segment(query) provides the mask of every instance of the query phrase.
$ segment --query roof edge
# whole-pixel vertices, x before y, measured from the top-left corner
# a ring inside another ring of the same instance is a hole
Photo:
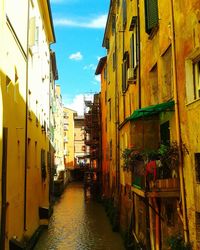
[[[97,75],[101,74],[103,67],[105,64],[107,60],[107,56],[105,56],[101,58],[100,59],[95,72],[95,75]]]

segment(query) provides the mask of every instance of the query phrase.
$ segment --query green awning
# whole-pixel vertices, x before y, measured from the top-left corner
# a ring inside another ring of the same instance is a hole
[[[135,110],[128,119],[129,120],[136,120],[140,118],[147,117],[157,114],[159,114],[161,112],[169,110],[171,111],[175,103],[174,101],[169,101],[167,102],[155,105],[150,106],[143,108]]]

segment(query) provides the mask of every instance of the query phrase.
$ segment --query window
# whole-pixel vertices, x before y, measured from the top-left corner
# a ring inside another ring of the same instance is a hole
[[[46,165],[45,154],[45,150],[43,149],[41,149],[41,175],[43,182],[46,178],[46,174],[47,176],[46,169]]]
[[[186,84],[187,102],[189,103],[194,101],[200,99],[200,49],[198,48],[199,49],[195,49],[188,58],[185,63],[186,73]]]
[[[112,60],[113,62],[113,71],[115,71],[116,67],[116,53],[114,51]]]
[[[106,82],[107,78],[107,64],[104,69],[104,79]]]
[[[200,183],[200,153],[195,153],[195,165],[196,179],[197,182]]]
[[[109,39],[106,39],[106,43],[105,46],[107,50],[107,52],[109,52],[110,44]]]
[[[122,68],[122,91],[125,92],[127,88],[127,71],[129,67],[129,55],[127,51],[124,53]]]
[[[112,17],[112,34],[114,35],[116,27],[116,18],[114,14]]]
[[[30,120],[31,118],[31,92],[29,89],[28,94],[28,116]]]
[[[168,145],[170,144],[170,128],[169,121],[166,122],[160,125],[160,132],[161,144]]]
[[[165,52],[162,56],[162,97],[163,101],[167,101],[172,98],[173,94],[172,81],[172,56],[171,45]]]
[[[37,141],[35,141],[35,146],[34,155],[34,159],[35,167],[37,167]]]
[[[196,238],[198,243],[200,243],[200,212],[196,212]]]
[[[151,104],[157,104],[158,102],[158,92],[159,94],[158,87],[158,75],[157,64],[155,64],[151,70],[149,74],[149,80],[151,91]]]
[[[36,115],[35,113],[36,117],[36,124],[38,127],[39,122],[39,118],[38,105],[38,101],[36,99]]]
[[[30,169],[31,167],[31,154],[32,156],[31,151],[31,140],[32,139],[28,138],[27,147],[27,168]]]
[[[153,29],[157,27],[158,25],[158,1],[156,0],[145,0],[145,24],[146,32],[147,34],[151,34]]]
[[[125,28],[127,21],[127,7],[126,0],[123,0],[123,7],[122,5],[123,11],[123,27]]]
[[[138,41],[137,31],[136,26],[133,31],[133,33],[130,39],[130,66],[131,68],[135,68],[138,63],[139,58],[138,57],[138,43],[137,39]]]
[[[110,161],[112,158],[112,140],[110,140]]]
[[[109,99],[108,102],[109,108],[108,106],[109,110],[109,119],[111,122],[111,114],[112,110],[110,109],[112,109],[111,104],[111,99]]]
[[[193,79],[194,95],[194,99],[199,99],[200,97],[200,58],[199,60],[195,62],[194,60],[193,65]]]
[[[29,45],[30,47],[37,46],[39,42],[39,28],[40,27],[36,26],[36,19],[37,18],[33,17],[30,19],[29,30]]]
[[[174,213],[175,209],[174,208],[174,204],[172,202],[168,201],[168,203],[167,201],[165,205],[166,221],[168,226],[171,227],[175,225],[175,220]]]

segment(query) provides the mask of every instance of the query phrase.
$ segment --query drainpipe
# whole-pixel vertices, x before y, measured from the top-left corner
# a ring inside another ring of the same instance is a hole
[[[150,236],[151,250],[155,250],[155,242],[154,235],[153,220],[153,212],[154,212],[152,208],[153,204],[153,198],[150,198],[149,202],[151,206],[149,206],[149,212],[150,228]]]
[[[161,249],[160,244],[161,241],[160,236],[160,217],[159,213],[160,215],[160,210],[158,206],[156,198],[153,198],[153,200],[156,212],[157,212],[156,215],[156,239],[155,243],[156,241],[156,245],[155,249],[157,250]]]
[[[137,19],[138,23],[137,27],[138,37],[138,61],[139,59],[138,66],[138,75],[139,73],[138,80],[138,98],[139,100],[138,99],[139,110],[141,107],[141,66],[140,61],[141,63],[141,57],[140,59],[141,55],[140,48],[141,48],[140,43],[140,7],[139,0],[137,0],[137,14],[138,18]]]
[[[180,187],[182,205],[182,209],[184,236],[185,242],[188,243],[189,241],[189,234],[188,229],[186,201],[185,186],[184,182],[183,163],[183,157],[181,148],[182,144],[181,133],[180,120],[180,116],[178,98],[177,74],[176,55],[176,47],[175,34],[174,13],[174,2],[175,1],[171,0],[171,18],[172,42],[172,50],[173,76],[174,90],[175,110],[176,130],[177,137],[177,141],[179,148],[179,167]]]
[[[119,136],[119,132],[118,128],[119,124],[119,98],[118,81],[118,63],[117,44],[117,36],[116,27],[115,30],[115,53],[116,61],[115,78],[115,107],[116,119],[115,124],[116,122],[116,153],[117,173],[117,190],[119,195],[120,187],[119,189],[120,183],[120,167],[119,158],[120,160],[119,153],[119,146],[120,148],[119,142],[120,144]]]
[[[29,51],[29,24],[30,6],[30,0],[28,0],[28,7],[27,24],[27,45],[26,52],[27,56],[26,69],[26,105],[25,122],[25,157],[24,174],[24,231],[28,230],[27,229],[26,211],[27,195],[27,163],[28,159],[27,158],[28,134],[28,69]]]

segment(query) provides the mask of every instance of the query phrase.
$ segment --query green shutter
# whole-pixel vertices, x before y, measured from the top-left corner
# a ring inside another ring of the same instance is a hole
[[[130,49],[131,53],[130,60],[130,66],[132,69],[135,65],[135,54],[134,47],[135,49],[134,40],[135,42],[134,38],[134,34],[133,33],[130,39]]]
[[[123,0],[123,27],[125,27],[127,22],[127,7],[126,0]]]
[[[126,75],[127,71],[126,73],[127,69],[127,63],[125,60],[122,65],[122,91],[125,92],[126,90]]]
[[[158,25],[158,4],[157,0],[145,0],[145,17],[146,31],[149,35],[150,34],[152,29]]]

